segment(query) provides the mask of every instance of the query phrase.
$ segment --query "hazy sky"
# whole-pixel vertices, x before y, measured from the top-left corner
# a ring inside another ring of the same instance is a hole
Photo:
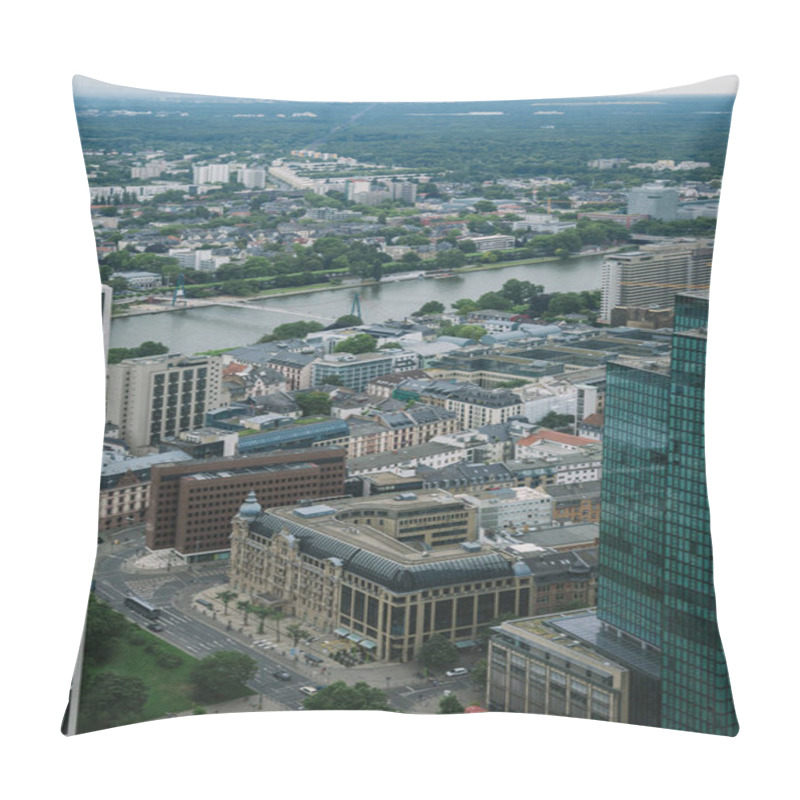
[[[729,75],[697,83],[642,93],[647,95],[684,94],[700,95],[705,94],[735,94],[738,86],[738,77]],[[75,93],[81,96],[95,96],[99,97],[148,94],[151,90],[123,87],[99,81],[80,75],[75,75],[73,81]],[[179,94],[179,92],[164,92],[156,90],[157,94]],[[520,97],[518,99],[534,99],[536,98]],[[275,99],[273,98],[253,98],[249,99]]]
[[[729,75],[694,84],[678,87],[653,91],[643,93],[646,94],[735,94],[738,86],[738,77],[733,75]]]

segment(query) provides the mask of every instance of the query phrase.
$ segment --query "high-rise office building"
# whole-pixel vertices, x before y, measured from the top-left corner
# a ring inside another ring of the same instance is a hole
[[[709,515],[705,476],[704,425],[704,394],[708,293],[696,292],[677,296],[671,365],[667,373],[609,364],[605,413],[604,462],[597,615],[606,629],[639,642],[643,649],[661,653],[661,726],[727,735],[738,732],[727,669],[716,622]]]
[[[577,716],[591,716],[675,729],[734,736],[738,730],[726,663],[717,626],[704,452],[704,394],[708,292],[688,292],[676,296],[671,365],[668,369],[641,369],[614,363],[607,367],[597,609],[505,623],[494,630],[490,651],[487,697],[491,708]],[[611,704],[611,716],[601,708],[589,712],[586,704],[587,682],[598,654],[607,672],[592,689],[594,697]],[[513,701],[514,660],[530,674],[525,696]],[[620,669],[618,682],[611,673],[610,668]],[[512,658],[509,674],[506,659]]]
[[[645,370],[613,364],[608,364],[604,428],[603,477],[601,483],[601,570],[599,574],[598,618],[654,648],[661,644],[664,489],[666,474],[667,426],[669,376],[665,371]]]
[[[738,729],[726,664],[717,626],[705,465],[704,434],[704,393],[708,311],[708,297],[699,293],[679,296],[676,303],[669,396],[665,532],[664,539],[662,661],[662,726],[671,728],[733,735]]]
[[[610,322],[613,309],[618,307],[637,308],[649,308],[654,306],[673,307],[677,293],[709,289],[713,248],[713,240],[699,240],[668,244],[646,245],[636,251],[610,254],[603,260],[601,286],[602,290],[600,316],[603,321]]]

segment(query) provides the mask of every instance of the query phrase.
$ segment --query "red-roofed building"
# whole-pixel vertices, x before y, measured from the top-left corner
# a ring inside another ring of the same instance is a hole
[[[594,413],[589,415],[578,424],[578,431],[581,436],[597,441],[603,441],[604,413]]]
[[[544,428],[540,428],[539,430],[527,437],[517,442],[517,447],[530,447],[545,443],[554,444],[562,447],[568,450],[577,450],[586,445],[594,444],[595,440],[580,436],[560,432]]]

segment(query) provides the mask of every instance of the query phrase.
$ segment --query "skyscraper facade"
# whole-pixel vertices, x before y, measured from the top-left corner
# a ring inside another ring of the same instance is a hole
[[[645,370],[609,363],[607,373],[604,438],[603,473],[601,484],[601,563],[598,579],[598,616],[603,622],[651,647],[660,647],[662,626],[664,491],[666,479],[667,426],[669,374],[665,371]]]
[[[738,728],[729,682],[727,667],[718,631],[714,591],[710,523],[705,470],[704,427],[704,394],[708,309],[707,293],[681,295],[677,298],[669,394],[668,460],[667,469],[664,541],[662,663],[662,727],[734,735]]]
[[[638,640],[643,648],[661,652],[661,726],[733,736],[738,730],[726,665],[717,626],[713,579],[709,513],[706,488],[704,438],[704,394],[708,292],[694,292],[677,296],[671,365],[668,371],[645,370],[613,364],[608,367],[606,400],[597,616],[606,628],[621,637]]]

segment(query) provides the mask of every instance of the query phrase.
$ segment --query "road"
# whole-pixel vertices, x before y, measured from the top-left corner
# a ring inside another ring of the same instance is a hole
[[[226,620],[192,601],[203,590],[226,583],[227,566],[223,563],[213,563],[168,569],[132,572],[123,568],[126,562],[144,550],[144,527],[139,525],[106,537],[106,543],[99,546],[94,575],[96,596],[132,620],[144,626],[146,621],[124,605],[125,596],[134,595],[150,602],[161,609],[160,622],[164,629],[155,634],[179,649],[199,659],[221,650],[236,651],[247,654],[257,662],[258,672],[248,685],[260,698],[266,709],[297,709],[304,698],[298,687],[343,680],[351,684],[362,680],[386,692],[390,704],[404,712],[435,712],[444,691],[451,690],[465,701],[478,691],[468,676],[453,678],[439,677],[435,684],[422,680],[410,664],[376,664],[371,667],[347,669],[327,659],[325,669],[311,668],[299,661],[300,655],[288,652],[291,645],[270,643],[268,635],[242,633],[225,625]],[[279,669],[290,673],[291,679],[283,682],[272,674]]]
[[[149,601],[161,609],[160,622],[165,629],[156,634],[167,642],[199,659],[219,650],[233,650],[245,653],[255,659],[258,666],[257,675],[247,684],[256,692],[263,695],[279,706],[288,709],[296,708],[304,698],[297,687],[309,684],[309,678],[292,668],[291,659],[272,658],[256,646],[245,643],[222,631],[216,626],[203,621],[203,616],[211,617],[204,608],[196,612],[182,610],[185,603],[178,602],[181,594],[195,594],[208,587],[224,583],[226,567],[217,565],[194,566],[188,571],[138,575],[122,571],[123,563],[142,549],[142,534],[129,532],[116,536],[121,545],[108,545],[105,553],[101,554],[95,569],[95,592],[96,596],[133,621],[144,625],[144,620],[123,605],[125,597],[132,594]],[[279,668],[290,673],[291,681],[280,681],[271,674]]]

